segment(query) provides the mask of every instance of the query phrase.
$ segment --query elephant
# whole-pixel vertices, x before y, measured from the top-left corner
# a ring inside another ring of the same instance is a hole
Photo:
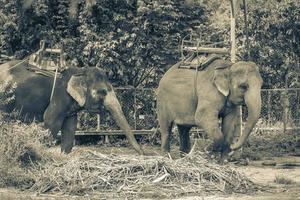
[[[11,82],[15,83],[14,98],[14,102],[10,104],[1,107],[1,111],[11,112],[15,110],[19,112],[21,117],[28,119],[33,119],[43,122],[44,127],[50,130],[55,139],[59,131],[61,131],[61,151],[64,153],[70,153],[73,147],[74,137],[77,125],[77,113],[84,109],[92,113],[102,113],[104,109],[108,110],[118,125],[125,133],[130,144],[139,154],[143,154],[143,150],[137,142],[131,129],[124,115],[120,104],[104,70],[96,67],[87,67],[83,68],[75,67],[71,67],[64,70],[60,74],[56,79],[52,97],[51,98],[52,89],[54,82],[54,78],[27,70],[28,62],[12,61],[0,65],[0,82],[4,83]]]
[[[213,151],[221,152],[222,157],[229,154],[242,147],[259,118],[261,109],[261,87],[263,82],[257,65],[253,62],[240,61],[233,64],[231,62],[220,57],[215,57],[203,70],[181,67],[184,62],[180,62],[170,67],[160,80],[157,90],[157,113],[161,136],[161,150],[166,153],[170,152],[170,137],[173,124],[176,124],[178,129],[180,150],[181,154],[185,154],[189,152],[191,148],[189,133],[190,129],[195,126],[201,127],[213,141],[211,145]],[[247,120],[244,126],[243,134],[234,143],[234,137],[239,129],[237,126],[240,105],[246,105],[248,112]],[[196,58],[191,61],[195,63]]]

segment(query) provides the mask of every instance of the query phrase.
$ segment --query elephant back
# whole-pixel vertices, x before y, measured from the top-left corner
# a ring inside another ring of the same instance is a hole
[[[1,68],[0,75],[1,89],[0,93],[5,96],[1,96],[3,102],[10,99],[12,100],[7,103],[0,108],[2,110],[10,112],[13,110],[18,110],[23,112],[19,115],[25,114],[24,115],[28,119],[32,118],[41,119],[44,111],[49,103],[50,99],[51,90],[53,82],[53,78],[32,72],[27,69],[27,62],[17,61],[12,61],[4,64],[0,66]]]

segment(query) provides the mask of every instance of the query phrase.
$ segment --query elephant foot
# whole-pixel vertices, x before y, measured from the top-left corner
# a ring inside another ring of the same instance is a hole
[[[54,139],[53,142],[54,145],[57,146],[61,144],[61,140],[59,139]]]
[[[162,151],[162,156],[169,159],[173,159],[171,156],[170,152]]]
[[[74,145],[65,145],[61,144],[61,153],[67,154],[71,153],[73,146]]]
[[[63,154],[67,154],[71,153],[71,150],[69,150],[61,149],[61,153]]]
[[[220,158],[220,162],[219,160],[220,164],[227,164],[229,161],[229,157],[230,157],[227,151],[226,152],[222,152]]]
[[[161,148],[161,152],[164,154],[169,154],[171,149],[170,148],[169,146],[162,146]]]
[[[179,152],[181,158],[182,158],[186,156],[190,153],[191,153],[191,148],[189,147],[183,147],[185,148],[180,147]]]
[[[228,158],[229,158],[227,149],[229,148],[224,148],[224,145],[220,146],[216,146],[213,144],[212,144],[205,148],[206,153],[208,154],[210,159],[213,160],[219,164],[223,165],[228,163]]]
[[[208,152],[214,153],[218,153],[223,151],[223,149],[222,145],[221,145],[217,143],[213,143],[211,144],[204,149]]]
[[[228,158],[227,156],[221,156],[223,155],[218,152],[211,152],[210,157],[211,160],[215,160],[213,161],[221,165],[224,165],[229,163]]]
[[[135,141],[134,142],[135,138],[133,137],[128,139],[129,143],[130,144],[132,149],[133,149],[140,155],[145,155],[145,154],[143,150],[139,144]]]
[[[186,152],[180,151],[180,156],[181,158],[185,157],[188,153]]]
[[[229,144],[225,143],[223,145],[222,143],[221,151],[221,155],[224,156],[228,156],[231,151],[230,146]]]
[[[219,164],[224,165],[228,164],[229,162],[227,158],[221,157],[219,161]]]

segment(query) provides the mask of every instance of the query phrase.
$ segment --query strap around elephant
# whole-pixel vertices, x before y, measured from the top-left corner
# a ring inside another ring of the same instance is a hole
[[[213,54],[208,57],[204,56],[196,57],[198,56],[193,55],[187,58],[180,63],[179,68],[192,69],[197,69],[197,71],[201,71],[206,69],[210,64],[216,60],[221,59],[223,58],[215,54]]]
[[[31,66],[29,63],[26,68],[28,70],[34,72],[38,74],[42,74],[41,75],[53,78],[55,77],[55,71],[46,70],[40,69],[34,66]],[[62,74],[61,76],[61,73],[58,72],[57,75],[58,78],[61,78]]]

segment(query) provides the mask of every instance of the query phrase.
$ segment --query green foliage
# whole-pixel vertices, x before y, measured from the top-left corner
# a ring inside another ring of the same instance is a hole
[[[295,0],[279,1],[281,0],[247,0],[248,8],[249,34],[250,51],[246,53],[245,42],[245,30],[242,1],[239,1],[237,12],[237,28],[236,32],[237,46],[237,52],[241,60],[242,59],[246,59],[247,53],[251,54],[249,60],[253,61],[259,65],[261,70],[264,82],[263,88],[280,88],[285,87],[285,81],[287,76],[287,87],[298,87],[300,86],[295,73],[300,73],[299,64],[300,47],[299,43],[300,39],[300,28],[299,19],[300,11],[299,2]],[[223,38],[227,43],[229,40],[230,19],[229,6],[229,1],[221,1],[213,0],[211,1],[199,0],[207,5],[211,12],[210,24],[215,30],[216,37]]]
[[[0,81],[0,107],[8,107],[13,104],[14,104],[15,97],[14,94],[17,84],[16,86],[16,83],[9,81],[5,81],[7,82]]]
[[[84,49],[83,54],[85,62],[91,65],[97,65],[105,68],[108,72],[113,81],[123,85],[131,85],[136,87],[142,85],[151,86],[156,85],[165,67],[178,61],[178,45],[181,38],[186,34],[189,29],[205,20],[204,11],[201,6],[191,6],[174,1],[132,1],[122,1],[98,1],[88,9],[84,9],[80,14],[81,18],[86,20],[80,27],[81,34],[87,44]],[[196,24],[195,19],[199,20]]]
[[[119,0],[89,1],[84,1],[56,0],[52,1],[42,0],[30,1],[14,0],[9,3],[2,0],[2,4],[11,9],[6,8],[1,11],[10,15],[15,26],[6,21],[5,25],[10,28],[0,31],[4,35],[1,41],[6,45],[5,49],[7,54],[17,54],[21,57],[36,49],[41,38],[48,38],[58,46],[62,43],[67,51],[69,61],[76,58],[81,65],[90,66],[99,66],[105,68],[113,81],[119,85],[146,86],[156,86],[157,82],[167,66],[178,61],[179,57],[178,45],[182,37],[189,33],[196,26],[206,23],[207,19],[203,5],[186,1],[157,1],[141,0],[137,1]]]
[[[299,17],[300,11],[299,2],[294,0],[282,1],[263,1],[257,0],[250,4],[249,13],[250,24],[249,22],[250,42],[251,46],[250,51],[250,56],[252,60],[260,65],[262,70],[264,82],[264,86],[269,88],[278,87],[284,87],[286,76],[290,75],[298,71],[299,74],[299,63],[300,47],[299,43],[300,39],[300,28]],[[287,86],[293,86],[293,82]]]
[[[209,0],[162,1],[156,0],[71,0],[0,0],[0,53],[22,57],[36,50],[40,40],[45,38],[51,40],[56,47],[63,45],[66,50],[68,60],[77,59],[80,66],[98,66],[106,69],[112,81],[117,85],[126,85],[155,87],[158,81],[167,68],[179,60],[179,44],[182,38],[190,33],[197,33],[203,41],[224,42],[228,47],[230,26],[229,19],[229,1]],[[249,13],[250,59],[259,64],[262,70],[264,81],[264,87],[283,87],[286,75],[290,80],[287,85],[295,87],[299,86],[290,74],[299,71],[299,5],[297,0],[278,1],[270,0],[248,0]],[[243,60],[246,56],[244,27],[242,12],[238,11],[237,30],[238,53]],[[239,6],[243,7],[241,0]]]

